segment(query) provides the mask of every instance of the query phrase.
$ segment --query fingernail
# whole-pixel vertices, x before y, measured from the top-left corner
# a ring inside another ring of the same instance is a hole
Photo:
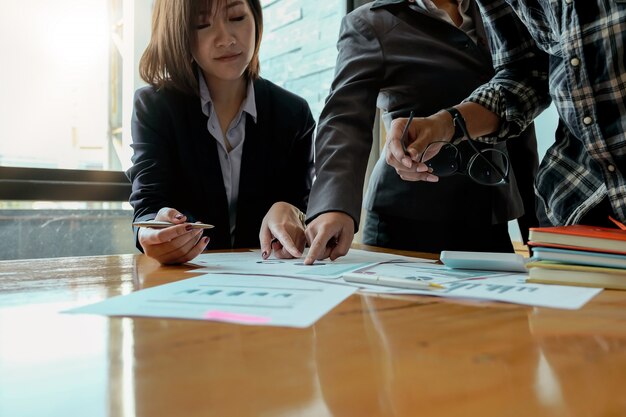
[[[174,217],[179,220],[183,218],[185,216],[181,214],[177,215]]]
[[[268,253],[267,255],[267,251],[263,251],[262,253],[262,257],[263,259],[267,259]]]
[[[203,239],[206,246],[209,242],[210,238],[209,237],[204,237]]]
[[[194,228],[193,227],[190,223],[190,225],[187,225],[185,228],[186,231],[190,231]]]
[[[438,177],[433,175],[429,175],[426,177],[426,181],[429,182],[438,182]]]

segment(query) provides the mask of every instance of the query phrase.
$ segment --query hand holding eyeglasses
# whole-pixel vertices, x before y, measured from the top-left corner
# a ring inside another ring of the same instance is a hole
[[[393,119],[386,143],[386,163],[393,167],[401,178],[407,181],[418,181],[437,182],[439,177],[428,171],[429,167],[423,162],[419,160],[422,152],[431,142],[440,141],[444,138],[452,136],[452,131],[448,131],[449,125],[449,120],[438,120],[443,116],[438,113],[425,118],[399,118]]]
[[[413,122],[413,111],[407,119],[398,119],[394,120],[388,141],[386,160],[388,164],[395,168],[402,179],[410,181],[422,181],[437,182],[439,177],[446,177],[457,173],[469,176],[474,181],[483,185],[502,185],[508,183],[509,160],[507,155],[501,151],[493,148],[479,149],[470,136],[467,130],[464,119],[458,110],[452,108],[426,118],[419,118]],[[438,138],[451,138],[455,133],[446,132],[445,126],[449,124],[450,115],[453,120],[452,131],[459,131],[459,136],[455,141],[443,140]],[[462,153],[457,146],[463,138],[467,139],[471,153]],[[398,145],[393,143],[398,142],[402,153],[398,159]],[[398,136],[397,132],[402,124],[402,133]],[[442,116],[448,120],[441,120]]]

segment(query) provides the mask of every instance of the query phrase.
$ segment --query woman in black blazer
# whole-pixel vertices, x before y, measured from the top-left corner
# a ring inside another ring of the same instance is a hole
[[[140,75],[150,85],[136,91],[132,123],[133,165],[127,172],[133,187],[130,202],[134,209],[134,221],[161,220],[176,224],[165,229],[137,228],[137,247],[163,264],[187,262],[207,248],[211,249],[258,247],[260,238],[264,259],[275,249],[277,257],[299,257],[305,245],[303,218],[313,177],[312,137],[315,123],[305,100],[259,77],[258,54],[262,32],[262,18],[259,0],[157,0],[154,7],[151,40],[140,62]],[[189,223],[197,221],[213,224],[216,228],[206,231],[192,229]]]

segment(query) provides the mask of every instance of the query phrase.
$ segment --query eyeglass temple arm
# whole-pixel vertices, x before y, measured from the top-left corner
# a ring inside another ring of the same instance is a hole
[[[493,169],[503,178],[503,182],[508,183],[507,175],[503,173],[501,169],[495,165],[486,157],[482,153],[478,148],[474,145],[472,137],[470,136],[465,123],[462,118],[455,117],[454,120],[455,123],[458,123],[463,133],[467,138],[472,149]]]

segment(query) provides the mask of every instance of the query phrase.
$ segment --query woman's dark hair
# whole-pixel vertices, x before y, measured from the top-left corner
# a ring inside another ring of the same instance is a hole
[[[151,39],[141,58],[139,65],[139,72],[142,79],[156,88],[172,88],[190,94],[199,95],[196,71],[196,65],[193,60],[192,51],[193,44],[196,40],[196,20],[201,8],[212,10],[214,3],[217,11],[227,0],[156,0],[153,11]],[[247,78],[253,80],[258,78],[260,69],[259,60],[259,52],[263,29],[262,9],[259,0],[242,0],[248,3],[255,21],[255,49],[246,73]]]

